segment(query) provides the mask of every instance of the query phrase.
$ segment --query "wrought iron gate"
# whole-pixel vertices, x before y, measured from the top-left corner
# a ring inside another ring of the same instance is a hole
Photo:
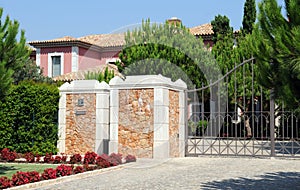
[[[254,59],[249,59],[236,66],[220,79],[199,89],[190,90],[186,91],[186,151],[186,156],[213,155],[244,156],[269,156],[292,157],[300,157],[300,132],[299,119],[294,113],[284,109],[284,104],[276,101],[272,98],[272,91],[265,89],[257,84],[255,80],[255,70],[257,69],[254,63]]]

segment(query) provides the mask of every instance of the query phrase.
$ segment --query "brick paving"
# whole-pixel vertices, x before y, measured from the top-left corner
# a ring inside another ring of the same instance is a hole
[[[109,171],[92,176],[73,180],[39,188],[43,190],[86,189],[93,189],[97,190],[108,189],[120,189],[124,190],[129,189],[198,189],[300,189],[300,160],[294,159],[265,158],[235,157],[190,157],[186,158],[180,158],[163,160],[143,159],[138,159],[137,162],[126,165],[120,169]]]

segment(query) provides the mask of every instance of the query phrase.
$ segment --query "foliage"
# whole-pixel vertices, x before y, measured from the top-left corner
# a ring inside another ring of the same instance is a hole
[[[96,160],[96,165],[102,167],[100,168],[105,168],[110,167],[109,156],[105,154],[101,154],[103,155],[98,156]]]
[[[125,159],[126,163],[132,162],[136,162],[136,157],[134,155],[130,155],[130,154],[126,156]]]
[[[82,159],[82,156],[79,154],[75,154],[71,156],[70,159],[70,163],[72,164],[81,163]]]
[[[55,164],[61,163],[62,161],[62,157],[57,155],[57,156],[54,157],[53,162]]]
[[[2,176],[1,178],[0,176],[0,189],[5,189],[13,186],[11,179],[10,179],[7,177],[6,176]]]
[[[84,168],[81,166],[76,166],[73,171],[75,175],[76,174],[79,173],[83,173],[84,172]]]
[[[44,160],[44,163],[49,163],[53,162],[54,159],[53,158],[51,153],[46,153],[43,160]]]
[[[13,162],[17,157],[17,153],[14,151],[9,150],[11,149],[5,148],[3,150],[2,148],[1,155],[1,160],[4,160],[9,162]]]
[[[96,158],[98,155],[94,152],[87,152],[84,157],[84,159],[83,163],[86,164],[94,164],[96,160]]]
[[[85,79],[88,80],[96,79],[97,80],[100,82],[105,81],[106,83],[110,83],[108,82],[113,78],[115,74],[114,75],[114,70],[109,71],[108,68],[109,67],[106,67],[104,72],[103,74],[100,70],[98,73],[94,72],[89,72],[86,74],[85,75]]]
[[[118,153],[111,153],[110,155],[111,161],[115,167],[116,164],[117,165],[122,164],[122,154]]]
[[[73,171],[73,167],[71,166],[66,165],[62,164],[60,165],[56,168],[56,175],[57,177],[71,175]]]
[[[197,39],[191,34],[187,28],[182,25],[171,25],[167,23],[163,24],[151,24],[149,19],[142,22],[142,26],[132,31],[128,31],[125,37],[126,47],[120,52],[119,57],[122,62],[116,62],[119,71],[126,75],[155,75],[160,74],[174,81],[180,78],[186,83],[189,88],[201,87],[202,83],[206,83],[207,76],[204,74],[208,74],[212,77],[218,77],[218,74],[215,74],[214,60],[209,51],[204,46],[202,39]]]
[[[17,85],[13,85],[9,91],[7,97],[0,102],[0,148],[8,147],[20,153],[30,152],[42,154],[49,153],[56,153],[57,149],[56,146],[57,138],[57,126],[56,122],[57,118],[59,95],[59,91],[56,86],[43,83],[36,83],[28,81],[24,81]]]
[[[224,15],[225,16],[218,15],[213,19],[215,20],[211,21],[212,29],[214,31],[213,38],[214,43],[215,43],[219,40],[224,38],[223,37],[230,35],[233,33],[233,29],[234,28],[230,27],[230,21],[228,17]]]
[[[27,162],[32,163],[35,161],[35,157],[33,153],[32,152],[28,152],[26,153],[25,154],[25,158]]]
[[[274,89],[275,98],[283,101],[288,108],[293,109],[300,109],[300,61],[299,57],[300,47],[300,14],[299,16],[300,5],[298,0],[285,0],[286,17],[282,15],[281,6],[278,5],[276,0],[264,0],[259,3],[259,11],[258,22],[254,29],[251,41],[252,47],[259,69],[259,80],[261,84],[270,89]]]
[[[17,173],[12,176],[12,181],[13,185],[17,186],[19,185],[28,184],[26,183],[31,183],[35,182],[40,181],[40,176],[38,172],[34,171],[26,172],[18,171]]]
[[[21,69],[29,59],[30,51],[26,45],[25,32],[22,30],[20,34],[20,38],[17,42],[17,38],[19,30],[19,22],[15,20],[14,21],[10,20],[9,16],[6,16],[2,23],[2,18],[3,10],[4,9],[0,8],[0,77],[0,97],[3,97],[5,95],[14,79],[16,73],[15,72]]]
[[[245,4],[244,5],[244,12],[242,24],[243,26],[242,30],[243,34],[251,34],[253,29],[254,24],[256,19],[256,5],[255,0],[246,0]]]
[[[57,170],[52,168],[48,168],[46,169],[45,169],[41,176],[43,176],[41,177],[45,180],[51,179],[55,179],[57,177],[56,172],[57,174]]]

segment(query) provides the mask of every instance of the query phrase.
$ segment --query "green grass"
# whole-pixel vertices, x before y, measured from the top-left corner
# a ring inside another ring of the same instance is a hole
[[[6,176],[9,178],[11,178],[13,174],[14,174],[18,171],[24,171],[22,172],[29,171],[36,171],[40,173],[41,173],[47,168],[56,168],[57,166],[58,165],[44,164],[34,164],[28,163],[30,164],[24,163],[0,163],[0,177],[5,176]]]

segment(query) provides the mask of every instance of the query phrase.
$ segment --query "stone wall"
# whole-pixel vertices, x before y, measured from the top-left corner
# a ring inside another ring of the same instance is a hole
[[[152,158],[153,156],[153,113],[154,89],[128,89],[126,90],[119,90],[119,112],[118,143],[118,152],[124,155],[132,154],[137,156],[135,157]]]
[[[66,94],[66,125],[65,134],[65,154],[72,154],[77,153],[84,154],[88,151],[94,151],[95,147],[96,119],[96,94]],[[78,105],[78,99],[84,99],[84,105],[82,106]]]
[[[169,135],[170,157],[179,157],[179,92],[173,90],[169,90]]]

